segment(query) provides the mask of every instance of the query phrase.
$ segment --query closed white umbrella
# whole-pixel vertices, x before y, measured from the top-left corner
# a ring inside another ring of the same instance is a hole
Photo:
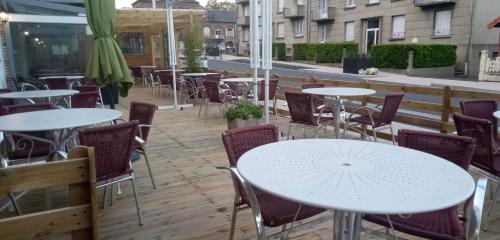
[[[251,63],[251,67],[253,70],[253,86],[254,104],[258,106],[258,84],[257,86],[258,69],[260,66],[260,53],[259,30],[259,14],[260,10],[258,4],[258,0],[250,0],[250,36],[251,60],[250,58]]]
[[[264,109],[265,119],[266,123],[269,123],[269,85],[270,71],[272,68],[272,1],[263,1],[263,27],[262,40],[263,44],[262,59],[262,67],[265,72],[265,81],[264,85],[265,89],[264,91],[265,95],[264,104]]]
[[[192,107],[192,104],[187,104],[179,105],[178,103],[177,94],[176,89],[177,91],[176,80],[176,69],[177,61],[176,63],[177,58],[176,53],[175,34],[173,16],[173,0],[166,0],[167,6],[167,27],[169,58],[169,62],[172,72],[173,89],[174,101],[174,105],[160,106],[159,105],[158,109],[170,109],[174,108],[180,110],[187,107]]]

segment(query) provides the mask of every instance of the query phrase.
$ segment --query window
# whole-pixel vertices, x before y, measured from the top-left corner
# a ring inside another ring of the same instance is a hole
[[[297,0],[297,5],[304,5],[304,0]]]
[[[320,42],[325,42],[327,41],[328,29],[327,31],[328,27],[326,24],[321,24],[323,25],[318,25],[319,39]]]
[[[247,42],[249,41],[249,37],[250,33],[248,26],[247,28],[244,28],[243,31],[243,41]]]
[[[211,31],[209,27],[205,27],[204,26],[203,31],[205,37],[209,37],[211,33]]]
[[[215,32],[215,37],[216,39],[221,38],[222,38],[221,31],[220,29],[216,29]]]
[[[376,4],[380,2],[380,0],[368,0],[368,2],[366,3],[371,4]]]
[[[250,16],[250,12],[249,5],[244,5],[243,8],[243,16]]]
[[[451,29],[451,10],[444,10],[440,11],[436,11],[435,13],[434,26],[434,35],[437,36],[445,36],[450,35]]]
[[[279,22],[281,23],[277,23],[277,34],[276,38],[284,38],[285,36],[285,27],[283,22]]]
[[[131,32],[127,33],[122,33],[121,36],[121,47],[123,54],[144,54],[143,38],[143,34],[141,33],[134,33]]]
[[[283,12],[284,4],[284,0],[277,0],[277,12],[279,13]]]
[[[345,35],[344,37],[345,41],[354,41],[354,36],[355,22],[346,22],[345,25]]]
[[[234,37],[234,29],[232,28],[226,28],[226,36],[229,37]]]
[[[399,16],[393,16],[392,19],[392,38],[395,39],[404,39],[405,37],[405,16],[403,15]]]
[[[356,0],[345,0],[345,7],[355,7],[356,5]]]
[[[294,28],[294,35],[297,37],[303,36],[303,19],[298,19],[293,22]]]
[[[262,39],[262,26],[259,26],[258,31],[259,40],[260,39]]]

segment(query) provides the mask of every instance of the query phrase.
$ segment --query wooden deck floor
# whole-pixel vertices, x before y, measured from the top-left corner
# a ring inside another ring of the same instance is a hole
[[[123,194],[117,196],[112,207],[100,210],[100,223],[102,239],[154,239],[158,240],[175,239],[228,239],[232,206],[234,195],[233,187],[229,173],[215,169],[216,166],[228,166],[227,157],[221,139],[221,132],[226,129],[225,120],[220,118],[215,107],[209,113],[208,118],[198,118],[198,108],[181,110],[163,110],[157,111],[154,121],[155,128],[151,132],[148,149],[151,162],[158,186],[156,190],[152,189],[145,163],[142,159],[134,164],[144,222],[144,226],[139,226],[131,189],[128,183],[122,183]],[[135,87],[131,92],[129,97],[120,100],[119,109],[124,111],[124,116],[128,116],[128,107],[131,100],[144,101],[159,105],[168,104],[167,97],[160,98],[153,96],[148,88]],[[238,215],[237,228],[235,239],[256,239],[255,226],[250,214],[250,210],[245,210]],[[332,239],[332,222],[326,222],[307,230],[290,235],[290,239]],[[500,239],[500,217],[490,224],[494,232],[483,233],[481,239]],[[21,202],[21,207],[32,206],[29,200]],[[277,122],[284,127],[288,120],[283,118]],[[377,239],[370,236],[363,236],[363,239]]]

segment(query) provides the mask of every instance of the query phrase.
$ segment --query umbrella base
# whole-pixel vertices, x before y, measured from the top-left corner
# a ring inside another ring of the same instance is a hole
[[[193,106],[193,104],[182,104],[180,105],[168,105],[158,106],[158,110],[175,109],[179,110],[183,110],[185,108],[192,108]]]

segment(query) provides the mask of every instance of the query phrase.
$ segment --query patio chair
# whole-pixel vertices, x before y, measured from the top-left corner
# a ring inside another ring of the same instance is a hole
[[[276,93],[278,88],[279,80],[276,78],[272,79],[270,79],[269,84],[269,100],[273,101],[273,106],[275,114],[276,119],[277,121],[279,116],[278,113],[277,104]],[[257,96],[259,101],[264,101],[265,97],[265,85],[264,81],[262,81],[258,83],[258,92]],[[251,93],[246,97],[249,99],[253,99],[254,97],[252,93]]]
[[[139,223],[142,227],[142,217],[135,184],[134,173],[130,161],[139,122],[133,121],[114,125],[82,129],[78,130],[80,144],[86,146],[95,148],[96,175],[97,183],[96,188],[106,187],[127,180],[131,181],[133,193],[134,193],[135,201]],[[103,203],[106,204],[107,191],[105,191]]]
[[[407,215],[380,215],[368,214],[364,216],[364,219],[370,222],[408,234],[429,239],[447,239],[451,240],[468,239],[464,227],[467,224],[471,233],[475,230],[478,234],[480,225],[475,223],[476,219],[472,216],[463,217],[459,215],[459,206],[454,206],[446,209],[436,211]],[[457,165],[467,171],[469,167],[476,143],[473,138],[429,132],[409,130],[400,130],[398,134],[398,142],[399,146],[413,149],[435,155],[451,162]],[[481,203],[478,207],[482,208],[482,203],[482,199],[478,199]],[[465,210],[468,206],[468,200],[464,207]],[[474,211],[481,211],[481,209],[474,209]],[[478,196],[482,195],[477,191]],[[474,203],[474,208],[478,205]],[[481,212],[474,212],[479,214]]]
[[[164,89],[168,89],[171,90],[166,92],[171,95],[173,94],[170,91],[173,89],[171,88],[172,82],[172,75],[164,71],[159,71],[158,73],[159,83],[158,87],[159,93],[160,96],[161,94],[161,90]]]
[[[468,117],[458,113],[454,113],[453,116],[454,122],[457,130],[457,134],[461,136],[468,136],[476,139],[477,145],[472,158],[472,166],[476,167],[478,172],[492,180],[498,185],[494,194],[493,195],[493,201],[487,215],[485,222],[485,228],[487,227],[490,219],[493,215],[496,205],[500,195],[500,141],[494,138],[494,132],[493,123],[486,119]]]
[[[45,88],[51,90],[69,89],[69,86],[66,78],[48,78],[46,81],[46,83]]]
[[[51,144],[44,142],[35,140],[18,135],[14,134],[7,136],[8,143],[7,150],[7,155],[10,161],[22,160],[26,160],[26,162],[30,162],[31,158],[47,156],[51,155]],[[5,107],[5,114],[11,114],[38,111],[54,109],[54,105],[50,103],[37,103],[39,104],[17,105],[11,105]],[[21,134],[30,135],[39,138],[44,139],[49,138],[49,131],[38,131],[36,132],[21,132]]]
[[[237,213],[241,210],[250,207],[252,211],[256,223],[258,238],[260,240],[266,239],[265,227],[274,227],[283,226],[281,234],[282,238],[286,238],[287,233],[293,226],[294,222],[309,218],[325,211],[324,209],[309,206],[283,199],[279,197],[269,194],[251,186],[240,176],[236,168],[237,163],[240,157],[246,152],[256,147],[278,141],[278,126],[269,124],[227,130],[222,134],[222,138],[229,161],[229,167],[219,168],[220,169],[228,169],[231,173],[235,192],[230,233],[230,240],[234,238]],[[287,229],[286,224],[293,224]]]
[[[76,86],[73,88],[81,93],[86,92],[92,92],[97,91],[98,93],[98,97],[97,102],[103,109],[104,107],[103,100],[101,91],[100,87],[95,84],[91,81],[87,82],[89,81],[84,80],[84,84],[80,86]],[[87,79],[86,77],[85,79]]]
[[[320,110],[317,108],[323,105],[325,105],[325,97],[323,96],[317,95],[313,95],[313,103],[315,108],[315,112],[316,110],[317,114]],[[326,86],[322,83],[303,83],[302,85],[302,89],[317,88],[322,88]],[[323,110],[324,113],[333,113],[333,109],[332,109],[329,107]]]
[[[285,95],[291,119],[289,123],[287,135],[287,139],[289,139],[292,127],[292,125],[303,125],[303,138],[307,137],[306,127],[312,127],[316,139],[318,136],[318,129],[322,127],[326,130],[327,125],[333,123],[334,118],[331,114],[327,115],[327,114],[324,115],[322,110],[325,109],[324,105],[320,107],[320,112],[318,113],[315,112],[315,108],[313,102],[313,95],[304,93],[299,93],[285,92]]]
[[[94,108],[96,107],[99,96],[99,92],[97,91],[93,91],[89,92],[82,92],[75,94],[71,97],[71,108]]]
[[[206,80],[208,81],[203,81],[203,85],[205,89],[206,94],[206,98],[204,98],[204,104],[202,104],[200,104],[199,112],[199,116],[201,116],[201,108],[205,105],[205,115],[209,114],[208,113],[208,109],[209,103],[213,103],[218,104],[221,117],[224,117],[224,114],[227,108],[227,103],[231,103],[239,99],[233,95],[229,89],[221,89],[218,81],[212,81]]]
[[[5,115],[5,106],[15,105],[14,104],[14,100],[12,99],[6,99],[0,98],[0,116]],[[14,92],[10,89],[6,88],[1,88],[0,90],[0,94]]]
[[[486,119],[492,122],[494,131],[498,131],[498,121],[493,115],[494,112],[497,111],[497,102],[494,100],[469,100],[467,101],[460,101],[460,105],[463,115],[476,118]],[[498,140],[500,140],[500,136],[495,132],[494,136]]]
[[[134,142],[133,150],[144,156],[144,157],[152,183],[154,189],[156,189],[156,185],[146,150],[146,146],[148,139],[151,127],[153,127],[152,122],[157,106],[152,104],[141,102],[131,101],[130,108],[129,121],[133,121],[135,120],[139,122],[138,128],[138,132],[135,143]]]
[[[156,88],[159,88],[160,83],[159,72],[155,70],[153,70],[152,72],[151,70],[149,77],[151,81],[152,93],[154,95],[156,95]]]
[[[377,131],[381,131],[386,129],[390,129],[393,144],[396,143],[392,125],[392,121],[393,121],[395,117],[400,104],[404,96],[404,93],[398,93],[396,94],[388,94],[385,96],[384,103],[381,110],[376,107],[364,106],[354,109],[348,117],[344,129],[344,136],[346,136],[346,133],[349,128],[361,134],[362,138],[367,136],[366,125],[371,126],[373,134],[374,141],[377,142]],[[353,127],[363,125],[363,131],[358,130]]]
[[[135,81],[139,81],[143,82],[143,86],[145,84],[144,75],[143,77],[142,68],[139,66],[129,66],[129,68],[134,79],[134,83]]]

